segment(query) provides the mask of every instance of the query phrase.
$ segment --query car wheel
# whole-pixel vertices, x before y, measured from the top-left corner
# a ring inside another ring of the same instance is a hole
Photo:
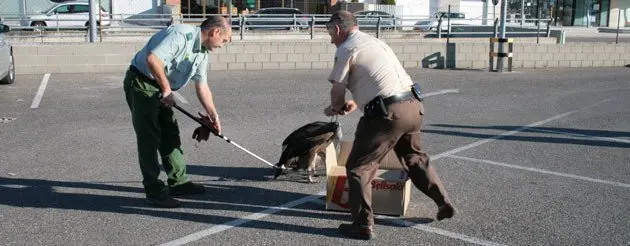
[[[37,21],[32,23],[31,22],[31,27],[33,27],[33,31],[40,31],[44,29],[44,27],[46,27],[47,26],[45,22]]]
[[[1,80],[0,79],[0,83],[5,84],[10,84],[14,83],[15,79],[15,67],[13,55],[12,49],[9,57],[9,70],[6,76]]]

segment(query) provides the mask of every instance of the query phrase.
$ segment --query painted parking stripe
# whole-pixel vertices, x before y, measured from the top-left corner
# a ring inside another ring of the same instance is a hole
[[[431,157],[432,160],[436,160],[445,157],[470,149],[477,147],[481,145],[495,141],[503,138],[509,136],[513,135],[531,128],[545,124],[565,117],[589,108],[597,106],[601,104],[613,100],[611,99],[606,99],[579,109],[571,111],[551,117],[547,119],[529,124],[530,125],[523,126],[514,130],[510,131],[497,135],[478,141],[469,144],[464,146],[441,153]]]
[[[439,95],[443,94],[454,93],[459,93],[459,89],[444,89],[446,90],[442,90],[428,93],[423,94],[423,97],[427,97]]]
[[[566,132],[562,131],[551,130],[541,129],[536,129],[534,128],[529,130],[533,131],[547,133],[559,134],[568,136],[579,137],[583,137],[606,141],[616,142],[625,143],[630,143],[630,140],[615,138],[606,137],[602,137],[591,135],[575,133]]]
[[[575,179],[604,184],[616,186],[626,188],[630,188],[630,184],[593,178],[571,174],[556,172],[537,168],[527,167],[520,166],[511,164],[503,163],[480,159],[461,156],[451,155],[447,157],[458,159],[487,164],[498,166],[506,167],[516,169],[529,171],[533,172],[553,175]]]
[[[203,238],[241,225],[251,221],[260,219],[278,212],[315,200],[321,197],[325,194],[325,190],[324,192],[319,192],[318,194],[309,196],[274,207],[270,208],[258,213],[253,214],[228,222],[224,224],[214,226],[209,228],[172,241],[160,245],[164,246],[183,245]]]
[[[39,105],[43,96],[45,90],[50,77],[50,74],[48,73],[46,74],[45,74],[42,80],[38,90],[34,99],[32,103],[31,108],[38,108]]]
[[[440,235],[464,241],[478,245],[489,246],[500,246],[504,244],[497,243],[473,237],[472,237],[457,233],[448,231],[441,229],[415,223],[405,220],[394,217],[381,215],[375,215],[375,218],[378,219],[386,220],[393,223],[404,226],[409,227],[426,232]],[[325,206],[325,202],[319,199],[317,199],[310,202]]]

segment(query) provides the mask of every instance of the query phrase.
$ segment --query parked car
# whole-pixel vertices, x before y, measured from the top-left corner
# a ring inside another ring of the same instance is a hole
[[[304,15],[303,12],[296,8],[273,7],[271,8],[264,8],[259,10],[253,14],[245,16],[245,23],[246,27],[251,29],[258,28],[272,28],[293,29],[289,26],[296,25],[296,29],[304,29],[309,27],[310,18]],[[247,27],[250,25],[254,25],[259,27]],[[294,22],[293,15],[296,15],[295,23]],[[263,25],[266,27],[259,26],[257,25]],[[275,26],[283,26],[281,27],[273,27]]]
[[[56,4],[47,10],[42,12],[41,14],[28,16],[20,23],[24,26],[31,26],[38,27],[36,26],[55,27],[66,27],[89,26],[89,3],[85,1],[69,1]],[[99,9],[94,10],[98,17],[97,24],[108,25],[110,24],[110,15],[101,5],[100,13],[99,17]]]
[[[356,18],[360,28],[364,29],[369,28],[376,28],[380,16],[381,19],[380,26],[383,29],[393,29],[395,26],[395,16],[386,12],[380,11],[362,10],[364,11],[359,11],[352,13]]]
[[[470,24],[470,20],[466,20],[466,17],[464,13],[451,12],[449,16],[448,12],[438,12],[432,15],[430,20],[419,21],[414,24],[414,30],[425,31],[423,32],[430,31],[438,31],[438,21],[441,17],[442,19],[441,31],[448,31],[448,20],[450,15],[450,21],[451,26],[458,25],[466,25]]]
[[[11,29],[10,26],[6,25],[0,20],[0,84],[10,84],[14,83],[15,79],[15,67],[14,63],[12,46],[8,42],[5,37],[5,33],[9,33]]]

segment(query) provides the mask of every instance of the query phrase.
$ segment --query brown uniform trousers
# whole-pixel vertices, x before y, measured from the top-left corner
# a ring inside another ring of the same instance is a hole
[[[395,103],[388,106],[388,117],[369,117],[364,115],[359,121],[356,131],[353,146],[348,158],[347,167],[347,174],[349,185],[349,199],[351,214],[355,225],[370,226],[374,225],[373,211],[371,206],[372,200],[372,190],[371,183],[374,178],[380,162],[392,148],[400,159],[414,185],[421,191],[433,200],[440,206],[448,202],[448,197],[436,172],[429,164],[429,156],[421,150],[421,126],[424,113],[423,103],[414,98]]]

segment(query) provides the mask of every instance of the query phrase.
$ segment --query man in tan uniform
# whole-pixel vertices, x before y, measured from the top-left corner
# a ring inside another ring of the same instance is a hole
[[[451,218],[455,211],[435,170],[429,164],[429,156],[421,150],[421,134],[420,130],[424,113],[419,90],[404,69],[392,49],[384,42],[360,31],[353,15],[346,11],[340,11],[333,14],[327,26],[331,40],[337,47],[334,67],[328,79],[332,84],[331,95],[331,105],[323,111],[327,116],[348,114],[358,108],[364,113],[357,126],[354,143],[346,164],[349,187],[349,201],[353,224],[340,224],[339,231],[346,236],[368,240],[374,236],[374,220],[371,206],[372,194],[371,182],[374,178],[380,162],[392,148],[402,160],[412,181],[417,188],[438,204],[437,220]],[[345,100],[346,88],[350,91],[354,100]]]

